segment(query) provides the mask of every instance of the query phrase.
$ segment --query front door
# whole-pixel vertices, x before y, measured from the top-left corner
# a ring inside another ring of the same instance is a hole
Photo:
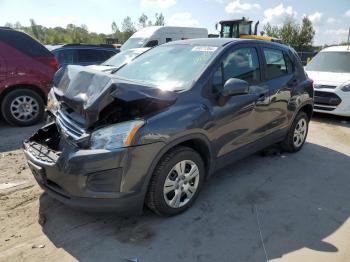
[[[247,81],[250,85],[250,92],[247,94],[234,96],[230,97],[224,105],[221,105],[213,100],[213,123],[215,123],[210,130],[215,151],[217,157],[221,157],[243,146],[253,142],[257,139],[256,126],[256,107],[257,103],[268,105],[269,101],[267,86],[262,84],[261,79],[261,64],[258,57],[258,51],[255,47],[248,45],[236,46],[232,49],[228,51],[215,71],[212,77],[211,84],[212,93],[218,95],[223,88],[225,82],[231,78],[237,78]]]

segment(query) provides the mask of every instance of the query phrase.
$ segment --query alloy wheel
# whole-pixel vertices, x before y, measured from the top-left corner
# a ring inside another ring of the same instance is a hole
[[[13,100],[10,106],[10,111],[13,117],[18,120],[21,121],[30,121],[36,117],[39,113],[39,103],[33,97],[29,96],[19,96]]]
[[[298,122],[296,126],[295,127],[293,138],[293,143],[296,148],[299,148],[303,144],[306,137],[307,131],[307,123],[305,119],[303,118],[301,118]]]

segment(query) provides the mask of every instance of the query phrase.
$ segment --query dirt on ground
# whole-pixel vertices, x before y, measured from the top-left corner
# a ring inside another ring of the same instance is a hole
[[[11,127],[0,121],[0,261],[137,261],[141,262],[170,261],[322,261],[342,262],[350,261],[350,171],[350,119],[321,115],[317,115],[311,122],[307,142],[302,150],[295,154],[287,154],[276,151],[268,152],[264,157],[257,154],[235,163],[209,179],[194,206],[184,214],[170,218],[161,218],[146,210],[140,217],[121,218],[114,214],[83,213],[67,207],[45,194],[36,183],[27,165],[21,147],[22,140],[35,131],[39,126],[22,128]]]

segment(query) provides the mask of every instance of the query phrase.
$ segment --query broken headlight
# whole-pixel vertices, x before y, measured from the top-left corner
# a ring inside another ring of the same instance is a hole
[[[142,120],[132,120],[134,121],[129,121],[121,123],[108,127],[99,129],[92,133],[91,138],[91,149],[106,149],[108,150],[130,146],[133,139],[138,129],[143,126],[145,122]]]
[[[51,111],[54,115],[59,109],[59,102],[56,97],[54,92],[54,88],[51,88],[51,89],[48,95],[47,104],[47,110]]]

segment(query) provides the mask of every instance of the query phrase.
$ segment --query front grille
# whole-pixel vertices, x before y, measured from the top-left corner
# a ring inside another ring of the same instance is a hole
[[[323,85],[315,84],[314,87],[316,89],[323,89],[327,88],[330,89],[334,89],[338,86]]]
[[[69,136],[75,140],[80,140],[86,137],[88,135],[87,134],[83,128],[76,123],[68,116],[61,111],[58,111],[56,119],[56,122],[59,127],[65,136]]]
[[[51,149],[46,146],[40,144],[34,141],[29,141],[24,143],[25,148],[31,155],[37,159],[50,164],[56,163],[61,153],[61,152],[56,151]]]
[[[340,97],[334,93],[328,92],[319,91],[315,91],[315,94],[314,99],[315,105],[335,106],[338,106],[342,101]]]

